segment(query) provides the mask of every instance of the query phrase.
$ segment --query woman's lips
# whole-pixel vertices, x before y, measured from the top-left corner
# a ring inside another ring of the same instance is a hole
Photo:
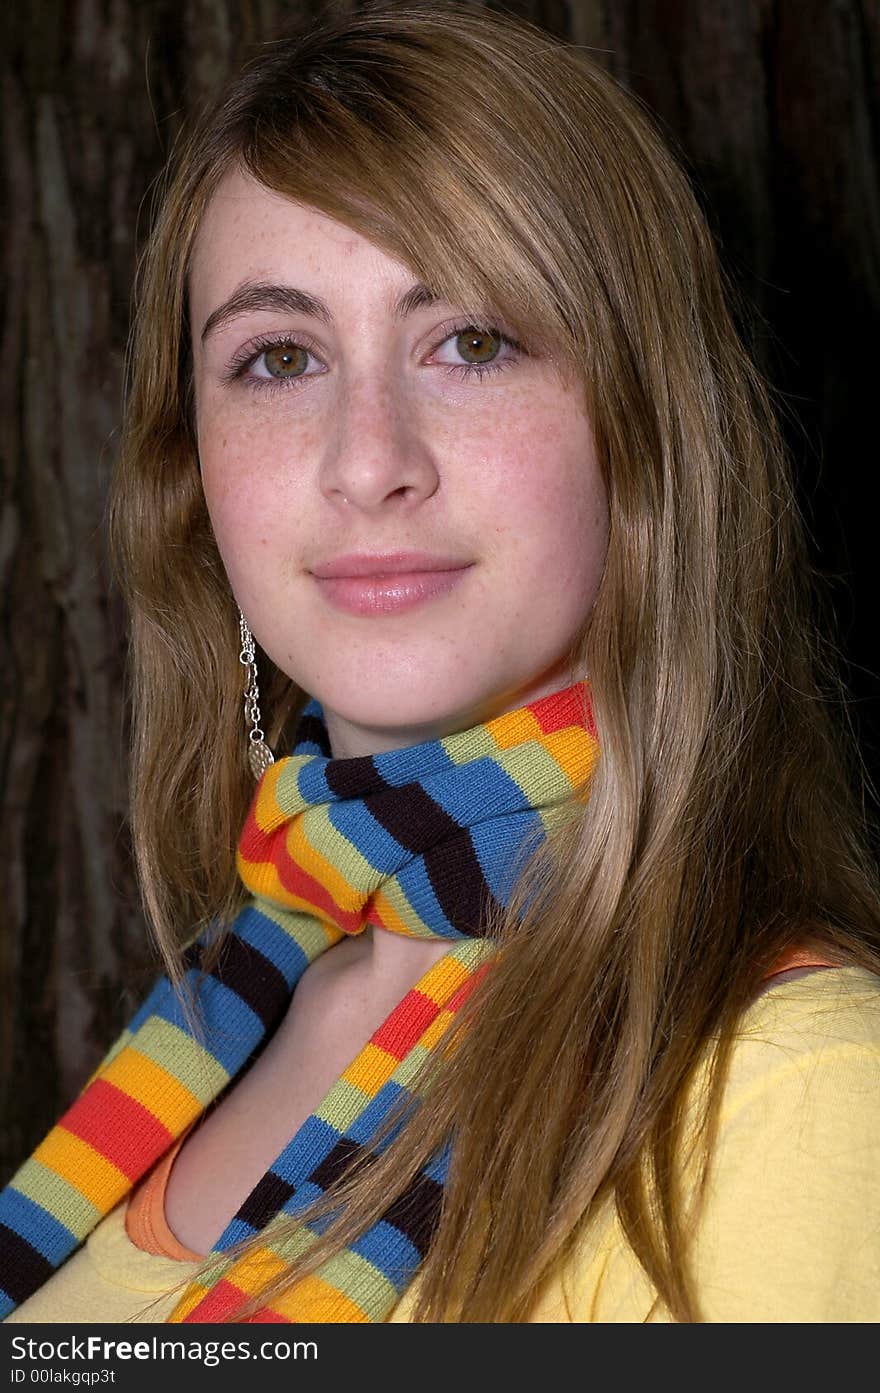
[[[360,576],[314,577],[320,592],[326,601],[338,609],[356,615],[383,615],[405,612],[431,599],[437,598],[453,590],[471,567],[467,566],[446,570],[417,571],[368,577]]]

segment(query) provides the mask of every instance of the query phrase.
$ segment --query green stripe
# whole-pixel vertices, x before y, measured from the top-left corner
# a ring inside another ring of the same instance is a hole
[[[395,1084],[406,1088],[415,1093],[414,1082],[418,1073],[429,1059],[433,1056],[433,1052],[420,1044],[416,1044],[410,1050],[396,1068],[392,1077]]]
[[[12,1187],[46,1210],[73,1232],[78,1240],[82,1240],[102,1216],[102,1212],[65,1179],[39,1161],[29,1158],[22,1166],[11,1183]]]
[[[443,738],[440,742],[452,763],[458,767],[482,757],[488,756],[497,759],[499,752],[496,742],[486,731],[485,725],[482,725],[472,731],[462,732]]]
[[[301,948],[310,962],[314,961],[325,949],[333,946],[345,936],[343,930],[332,930],[324,925],[312,914],[304,911],[286,910],[259,896],[255,896],[253,906],[266,918],[273,922],[294,942]]]
[[[361,903],[370,885],[381,883],[381,878],[376,869],[355,845],[330,822],[330,810],[333,805],[322,805],[317,808],[308,810],[304,815],[303,828],[305,839],[317,856],[322,856],[330,862],[337,873],[355,893],[353,897],[356,903]]]
[[[315,1274],[363,1309],[370,1321],[383,1321],[387,1312],[399,1299],[396,1287],[381,1271],[366,1259],[349,1248],[329,1258]]]
[[[300,792],[298,785],[299,776],[303,767],[315,759],[315,755],[293,755],[285,758],[273,790],[273,799],[279,811],[289,817],[299,813],[309,805]]]
[[[194,1094],[204,1108],[229,1081],[229,1074],[209,1051],[195,1042],[178,1027],[158,1016],[150,1016],[137,1033],[135,1043],[136,1050],[163,1068]]]
[[[413,932],[415,937],[436,940],[438,936],[437,932],[431,929],[416,912],[401,887],[396,875],[383,881],[381,888],[382,895],[393,907],[408,929]]]
[[[314,1115],[339,1131],[344,1132],[363,1111],[371,1100],[370,1096],[362,1090],[341,1077],[336,1082],[316,1109]]]
[[[532,804],[541,804],[555,797],[563,798],[571,794],[573,786],[565,771],[542,744],[533,741],[526,747],[518,746],[497,753],[496,761],[521,789]]]

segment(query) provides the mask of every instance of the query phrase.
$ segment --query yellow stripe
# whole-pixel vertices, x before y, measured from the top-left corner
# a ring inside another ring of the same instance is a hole
[[[117,1038],[83,1086],[83,1091],[97,1078],[108,1065],[129,1043],[133,1037],[133,1033],[127,1026]]]
[[[267,1247],[262,1246],[240,1258],[222,1276],[249,1296],[287,1269],[288,1263]]]
[[[338,869],[335,863],[316,849],[315,840],[321,840],[332,849],[338,849],[339,857],[349,860],[354,856],[359,863],[358,870],[360,878],[366,880],[371,873],[369,864],[351,843],[331,825],[328,809],[321,807],[306,812],[304,817],[295,819],[289,826],[286,836],[286,849],[292,860],[319,883],[331,896],[340,909],[347,912],[358,911],[365,898]],[[307,834],[307,828],[312,834],[311,839]]]
[[[321,921],[326,928],[331,930],[337,927],[331,916],[307,899],[292,892],[282,883],[275,865],[271,862],[250,861],[238,851],[236,860],[238,871],[245,886],[258,897],[272,900],[288,909],[308,912]]]
[[[103,1079],[119,1088],[142,1105],[176,1136],[202,1111],[203,1105],[193,1093],[165,1069],[133,1048],[129,1048],[115,1058],[104,1072]]]
[[[254,818],[260,832],[269,833],[287,821],[288,814],[282,811],[275,792],[277,785],[283,774],[290,772],[290,766],[283,761],[278,761],[268,768],[261,783],[254,809]]]
[[[373,902],[378,916],[389,931],[400,933],[405,936],[414,937],[435,937],[425,925],[425,933],[420,933],[404,920],[386,894],[378,889],[373,896]],[[414,921],[418,924],[424,923],[409,906],[408,902],[397,884],[393,882],[401,899],[408,907]]]
[[[437,1005],[442,1006],[471,975],[471,971],[453,956],[448,954],[438,960],[416,984],[416,989],[431,1000]]]
[[[369,1318],[360,1306],[337,1289],[313,1273],[300,1280],[290,1292],[272,1300],[269,1309],[298,1322],[349,1323],[369,1323]]]
[[[342,1079],[356,1087],[371,1098],[375,1095],[392,1074],[400,1062],[396,1057],[368,1042],[357,1056],[341,1075]]]
[[[43,1164],[66,1180],[103,1214],[107,1214],[131,1187],[131,1181],[114,1165],[103,1157],[90,1145],[60,1126],[55,1126],[33,1154],[33,1159]]]
[[[187,1087],[203,1108],[226,1085],[230,1076],[216,1058],[184,1032],[181,1028],[158,1016],[150,1016],[139,1029],[136,1036],[138,1054],[161,1066],[162,1059],[180,1060],[188,1081]]]
[[[526,740],[542,738],[542,731],[539,723],[532,713],[524,710],[518,710],[500,716],[488,722],[487,729],[500,749],[507,749]]]
[[[437,935],[416,912],[402,888],[396,876],[385,881],[381,891],[376,892],[376,905],[382,904],[382,914],[389,913],[388,926],[391,931],[401,930],[411,937],[436,939]]]
[[[209,1288],[197,1283],[193,1283],[188,1288],[167,1319],[167,1323],[179,1323],[185,1320],[186,1318],[208,1293]]]
[[[425,1031],[418,1042],[420,1046],[429,1051],[435,1046],[442,1037],[455,1017],[453,1013],[446,1010],[441,1010]]]
[[[550,754],[565,772],[572,784],[578,783],[591,772],[598,756],[598,744],[590,737],[584,738],[585,733],[582,729],[569,727],[544,737],[544,742]]]

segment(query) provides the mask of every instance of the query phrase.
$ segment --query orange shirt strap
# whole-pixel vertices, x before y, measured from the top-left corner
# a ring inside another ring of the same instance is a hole
[[[165,1194],[168,1178],[175,1159],[190,1129],[187,1130],[144,1178],[131,1195],[126,1209],[125,1224],[127,1234],[133,1245],[146,1252],[183,1261],[201,1261],[204,1256],[184,1247],[170,1229],[165,1218]]]
[[[837,965],[814,950],[793,946],[785,951],[770,970],[764,974],[764,980],[796,968],[812,967],[823,968],[836,966]]]

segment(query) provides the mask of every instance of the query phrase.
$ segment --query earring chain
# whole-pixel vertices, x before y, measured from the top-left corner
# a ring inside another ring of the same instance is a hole
[[[240,649],[239,660],[246,670],[246,686],[244,697],[245,725],[250,727],[248,734],[248,761],[255,779],[259,780],[265,771],[274,761],[274,755],[265,740],[265,735],[261,725],[259,701],[258,674],[254,638],[240,609]]]

